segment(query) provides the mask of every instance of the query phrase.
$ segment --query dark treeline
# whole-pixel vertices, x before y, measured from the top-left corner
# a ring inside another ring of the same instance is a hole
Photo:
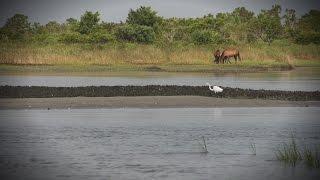
[[[299,44],[320,43],[320,10],[311,10],[301,17],[297,17],[294,9],[285,9],[283,17],[281,6],[277,5],[273,5],[271,9],[263,10],[259,13],[255,14],[243,7],[236,8],[231,12],[223,13],[219,13],[215,15],[209,14],[199,18],[170,18],[166,19],[160,16],[150,7],[141,7],[135,10],[131,9],[125,22],[115,23],[102,21],[99,12],[92,12],[86,11],[79,20],[74,18],[68,18],[65,22],[61,24],[55,21],[51,21],[44,25],[37,23],[30,23],[27,16],[21,14],[17,14],[7,20],[5,24],[0,30],[0,38],[2,42],[9,41],[52,43],[58,42],[69,43],[97,43],[120,42],[149,43],[154,43],[162,45],[167,45],[177,43],[210,44],[234,44],[249,43],[257,41],[262,41],[269,44],[276,39],[285,39]]]
[[[0,98],[40,98],[63,97],[77,97],[81,96],[86,97],[103,97],[126,96],[183,96],[187,95],[194,96],[204,96],[226,98],[238,98],[261,99],[286,100],[295,101],[308,101],[312,100],[316,101],[320,100],[320,91],[309,92],[299,91],[289,91],[267,90],[258,90],[223,87],[223,92],[219,93],[215,93],[209,90],[207,86],[179,86],[173,85],[169,86],[153,85],[149,85],[147,86],[99,86],[77,87],[53,87],[29,86],[31,87],[23,86],[0,86]]]

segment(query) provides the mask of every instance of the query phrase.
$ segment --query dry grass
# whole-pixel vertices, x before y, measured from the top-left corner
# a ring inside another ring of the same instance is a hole
[[[32,43],[28,44],[18,43],[0,43],[0,64],[6,64],[29,65],[138,65],[154,65],[158,66],[165,65],[194,65],[217,66],[231,66],[229,65],[213,65],[212,60],[212,55],[213,49],[206,47],[201,47],[195,46],[165,50],[152,45],[126,44],[112,44],[102,45],[80,44],[62,44],[58,43],[54,44],[44,45]],[[269,45],[256,45],[243,45],[240,49],[241,56],[243,60],[241,63],[237,63],[236,67],[275,67],[297,65],[306,65],[309,63],[319,62],[320,58],[320,46],[312,45],[303,46],[301,45],[291,45],[283,46],[280,44]],[[295,62],[302,59],[306,61],[300,64]],[[231,60],[232,66],[234,66],[234,60]]]

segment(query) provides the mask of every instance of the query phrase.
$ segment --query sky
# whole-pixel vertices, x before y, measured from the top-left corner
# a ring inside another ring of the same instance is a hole
[[[287,9],[295,9],[299,16],[308,12],[312,9],[316,9],[320,10],[320,0],[0,0],[0,25],[2,26],[6,21],[10,17],[17,13],[26,14],[31,22],[40,22],[41,24],[45,24],[50,21],[65,22],[66,19],[71,17],[79,19],[82,14],[86,11],[99,11],[101,15],[101,20],[107,22],[116,22],[125,21],[130,8],[135,9],[141,6],[150,6],[159,13],[157,14],[164,17],[200,17],[210,13],[215,14],[221,12],[231,12],[234,8],[243,6],[252,11],[259,13],[261,9],[270,9],[273,4],[280,4],[283,10]]]

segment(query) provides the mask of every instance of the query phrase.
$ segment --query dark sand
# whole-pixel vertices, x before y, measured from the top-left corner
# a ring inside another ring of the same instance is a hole
[[[55,98],[0,98],[0,109],[57,109],[80,108],[168,108],[191,107],[265,107],[291,107],[320,106],[320,101],[290,101],[274,100],[252,99],[242,99],[220,98],[196,96],[140,96],[136,97],[77,97]]]

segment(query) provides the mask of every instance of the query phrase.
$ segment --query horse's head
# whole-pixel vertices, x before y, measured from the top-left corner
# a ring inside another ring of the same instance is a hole
[[[219,62],[219,61],[221,54],[220,50],[219,49],[215,51],[214,55],[215,59],[214,61],[217,65]]]

